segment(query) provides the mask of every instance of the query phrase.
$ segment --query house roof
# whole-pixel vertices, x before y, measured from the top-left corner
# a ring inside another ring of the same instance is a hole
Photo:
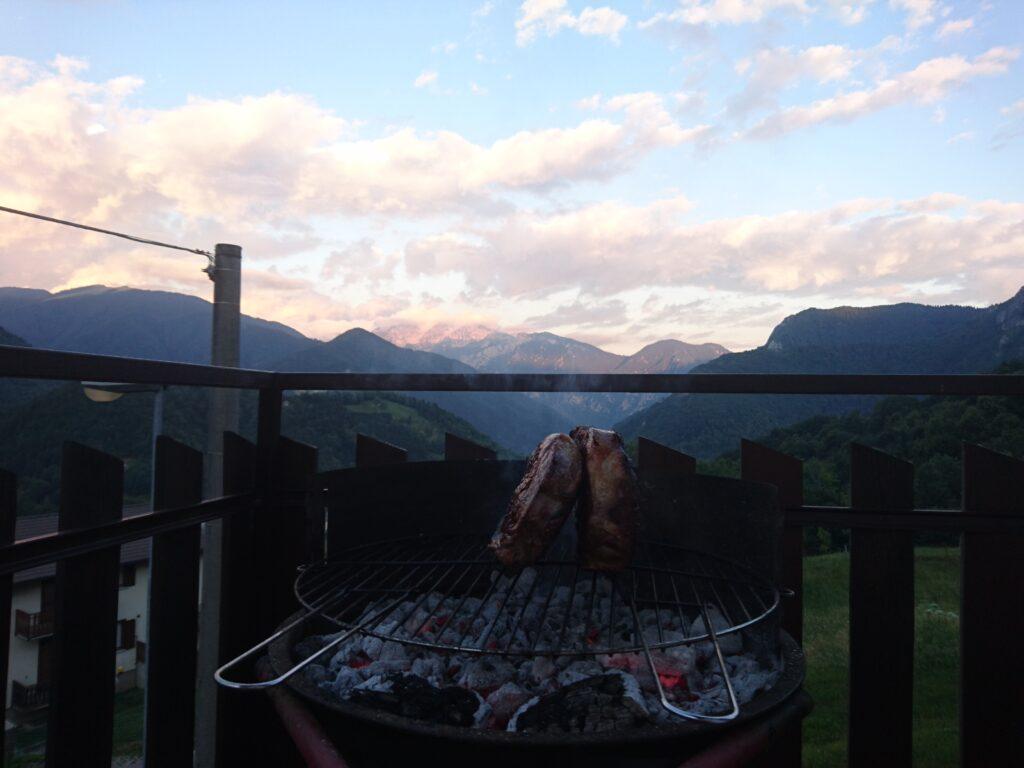
[[[55,512],[46,514],[18,516],[15,522],[15,540],[18,541],[54,533],[58,530],[58,516]],[[122,565],[149,561],[150,539],[146,538],[127,543],[121,546],[120,557]],[[15,573],[13,579],[14,583],[19,583],[53,577],[57,568],[54,563],[49,563]],[[123,518],[133,517],[150,512],[148,503],[124,507]]]

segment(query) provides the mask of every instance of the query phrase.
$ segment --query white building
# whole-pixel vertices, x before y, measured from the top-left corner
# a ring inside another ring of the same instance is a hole
[[[53,599],[56,567],[52,563],[14,574],[12,590],[10,653],[6,707],[18,716],[48,706],[53,644]],[[138,638],[145,638],[148,600],[148,571],[149,539],[129,543],[122,546],[119,582],[117,648],[115,675],[117,691],[143,685],[145,672],[145,644]],[[16,541],[57,531],[57,514],[22,516],[16,519]],[[144,512],[145,507],[125,509],[125,517]]]

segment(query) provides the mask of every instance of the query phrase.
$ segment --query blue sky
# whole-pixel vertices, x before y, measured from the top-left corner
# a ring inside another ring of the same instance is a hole
[[[1024,157],[1023,3],[935,0],[694,0],[595,4],[558,0],[480,3],[123,3],[111,2],[3,2],[0,9],[0,139],[13,150],[0,164],[0,199],[9,205],[207,247],[218,239],[241,243],[246,253],[245,309],[326,338],[354,325],[400,328],[407,338],[438,323],[563,332],[623,352],[662,337],[721,342],[736,349],[758,345],[781,318],[804,307],[915,301],[985,304],[1004,299],[1024,283],[1024,205],[1020,180]],[[0,237],[0,282],[53,289],[97,282],[209,293],[194,262],[20,222],[6,222]]]

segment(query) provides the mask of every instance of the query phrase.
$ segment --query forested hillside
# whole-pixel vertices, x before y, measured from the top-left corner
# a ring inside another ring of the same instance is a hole
[[[86,400],[79,384],[65,384],[52,389],[27,402],[0,408],[0,433],[9,437],[0,443],[0,467],[18,474],[19,514],[31,514],[56,510],[61,449],[64,440],[74,440],[125,459],[125,496],[127,502],[142,502],[148,499],[150,476],[150,444],[153,394],[137,393],[103,405]],[[410,460],[442,459],[444,435],[447,431],[499,450],[498,446],[463,421],[430,403],[388,394],[312,393],[287,396],[282,415],[282,432],[289,437],[318,447],[321,470],[352,465],[354,458],[355,434],[360,432],[408,449]],[[207,399],[203,390],[174,388],[167,391],[164,413],[164,433],[200,450],[205,442]],[[241,433],[252,440],[255,434],[255,394],[243,393],[241,405]]]
[[[892,397],[881,400],[868,412],[855,412],[833,417],[818,416],[786,428],[776,429],[758,438],[757,442],[804,460],[805,499],[808,504],[843,505],[849,504],[849,445],[855,441],[912,462],[915,468],[915,505],[919,507],[958,508],[961,502],[961,447],[963,442],[971,442],[1018,457],[1024,456],[1024,403],[1020,398],[998,397],[931,397],[927,398]],[[700,465],[702,472],[735,476],[739,474],[739,453],[737,449]],[[1008,363],[998,369],[998,373],[1024,373],[1024,363]],[[825,541],[831,548],[842,541]]]

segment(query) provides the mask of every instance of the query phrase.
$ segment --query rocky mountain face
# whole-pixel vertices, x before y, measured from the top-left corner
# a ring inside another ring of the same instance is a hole
[[[987,308],[906,304],[865,308],[809,309],[787,318],[775,328],[764,346],[744,352],[724,355],[694,368],[694,373],[964,373],[992,371],[1003,362],[1024,358],[1024,288],[1011,299]],[[804,397],[790,396],[674,395],[626,418],[617,427],[628,439],[643,435],[706,459],[735,448],[740,437],[753,437],[819,414],[831,415],[871,407],[876,398],[828,396]]]

